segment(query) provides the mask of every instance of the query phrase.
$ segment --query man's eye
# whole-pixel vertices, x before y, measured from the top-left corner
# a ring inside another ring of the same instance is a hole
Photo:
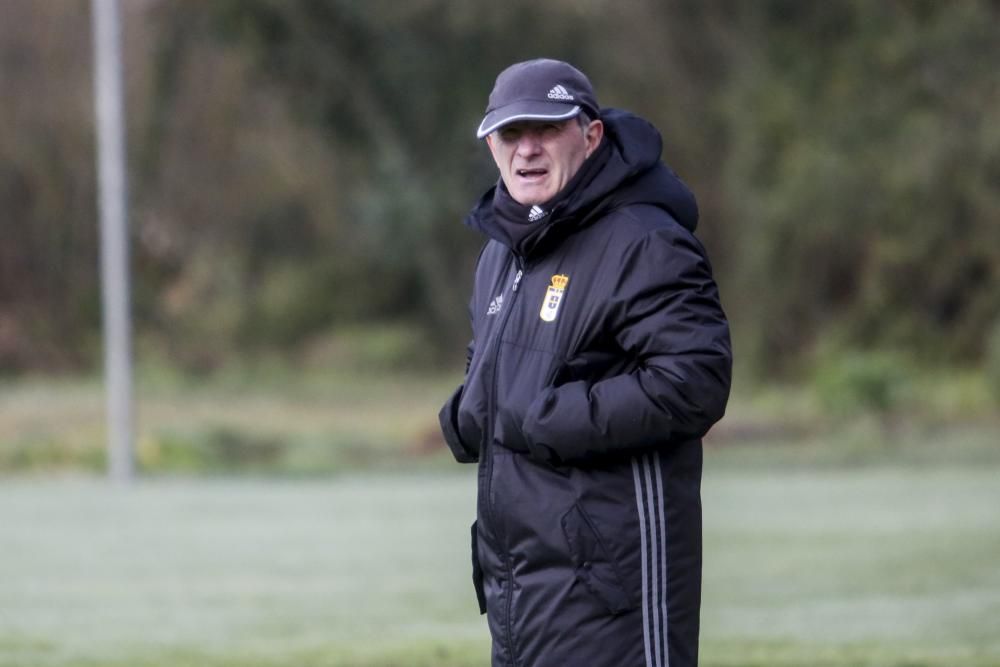
[[[501,131],[500,136],[501,140],[505,142],[511,142],[515,141],[520,137],[520,133],[516,131],[509,130],[507,131]]]

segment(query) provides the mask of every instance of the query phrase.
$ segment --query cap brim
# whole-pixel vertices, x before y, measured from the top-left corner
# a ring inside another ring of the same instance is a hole
[[[503,126],[516,121],[529,120],[539,121],[550,120],[565,120],[577,116],[581,110],[580,105],[568,105],[564,103],[533,101],[519,102],[496,109],[486,114],[477,130],[477,138],[481,139]]]

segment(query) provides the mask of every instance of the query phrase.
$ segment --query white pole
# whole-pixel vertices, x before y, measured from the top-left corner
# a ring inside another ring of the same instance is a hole
[[[118,0],[92,0],[92,29],[96,71],[95,80],[95,100],[97,131],[101,252],[101,265],[108,442],[108,473],[113,482],[128,483],[133,475],[132,361],[129,302],[128,238],[127,231],[127,180],[126,175],[122,84],[121,37]]]

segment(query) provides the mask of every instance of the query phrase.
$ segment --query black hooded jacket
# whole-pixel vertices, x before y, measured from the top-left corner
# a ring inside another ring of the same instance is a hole
[[[484,195],[465,222],[490,238],[479,259],[471,305],[473,337],[465,381],[440,412],[443,434],[457,461],[479,463],[479,502],[473,533],[473,578],[493,636],[493,665],[517,666],[660,667],[696,664],[700,597],[701,539],[700,499],[701,437],[723,415],[730,387],[731,359],[728,328],[704,249],[693,235],[698,217],[695,199],[678,177],[660,161],[661,139],[654,126],[627,112],[605,109],[605,139],[554,201],[525,207],[512,200],[501,183]]]

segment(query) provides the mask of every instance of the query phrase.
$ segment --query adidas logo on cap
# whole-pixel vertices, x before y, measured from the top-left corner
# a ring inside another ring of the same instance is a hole
[[[561,85],[555,85],[548,93],[547,97],[550,99],[571,101],[575,98]]]

